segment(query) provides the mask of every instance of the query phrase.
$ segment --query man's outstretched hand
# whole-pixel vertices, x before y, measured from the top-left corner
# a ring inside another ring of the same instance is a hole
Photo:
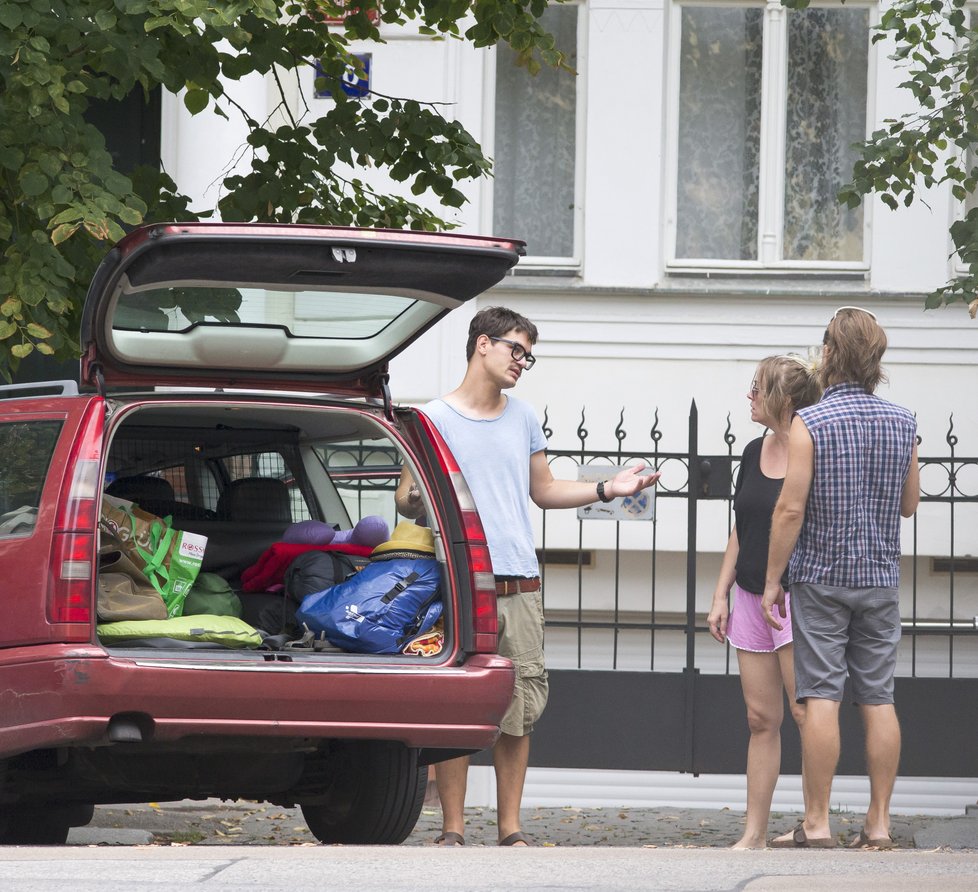
[[[660,478],[662,472],[654,472],[650,474],[641,474],[646,468],[644,462],[634,466],[629,467],[619,473],[606,485],[605,490],[606,495],[611,498],[619,498],[633,495],[655,484]]]

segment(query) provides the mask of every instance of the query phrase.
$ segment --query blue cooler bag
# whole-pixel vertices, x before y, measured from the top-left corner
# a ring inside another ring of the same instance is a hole
[[[296,621],[314,632],[323,632],[330,643],[347,651],[378,654],[399,653],[409,640],[432,627],[441,615],[443,607],[439,591],[440,571],[438,561],[433,558],[399,558],[372,562],[343,582],[305,597],[296,614]]]

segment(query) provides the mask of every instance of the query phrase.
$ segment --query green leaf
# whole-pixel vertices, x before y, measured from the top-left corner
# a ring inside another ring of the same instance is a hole
[[[0,340],[5,340],[14,334],[18,329],[17,325],[13,322],[8,320],[2,320],[0,323]]]
[[[117,20],[115,14],[107,10],[101,9],[95,13],[95,21],[101,30],[105,31],[109,31],[115,27]]]
[[[48,339],[52,337],[52,332],[46,328],[34,322],[30,322],[26,327],[27,332],[31,337],[39,339]]]
[[[49,184],[48,178],[42,173],[36,170],[32,170],[25,173],[20,177],[19,182],[25,196],[30,198],[35,197],[41,194],[48,188]]]
[[[70,224],[66,223],[55,227],[52,231],[51,236],[52,243],[56,246],[70,238],[78,229],[80,225],[79,223]]]
[[[13,32],[23,21],[22,13],[20,7],[10,2],[4,2],[0,7],[0,25]]]
[[[190,113],[195,115],[202,111],[206,108],[210,98],[209,93],[202,89],[196,88],[187,91],[184,97],[184,102],[185,106]]]
[[[20,359],[24,358],[34,351],[34,345],[30,343],[23,343],[12,346],[10,349],[12,355]]]

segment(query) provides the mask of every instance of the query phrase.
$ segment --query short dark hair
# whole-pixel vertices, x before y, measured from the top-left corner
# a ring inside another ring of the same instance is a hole
[[[529,319],[514,311],[504,307],[487,307],[476,313],[470,324],[468,338],[466,346],[466,360],[470,361],[474,354],[476,343],[479,337],[484,334],[492,338],[504,337],[508,332],[514,331],[526,334],[532,347],[538,340],[538,329]]]

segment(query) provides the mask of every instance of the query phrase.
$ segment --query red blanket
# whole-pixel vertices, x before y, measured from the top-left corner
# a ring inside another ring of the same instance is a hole
[[[278,542],[269,547],[259,558],[256,563],[241,573],[242,589],[247,592],[267,591],[273,586],[282,584],[285,572],[293,559],[300,554],[311,550],[328,551],[335,551],[362,557],[369,557],[372,551],[372,547],[346,543],[318,545]]]

